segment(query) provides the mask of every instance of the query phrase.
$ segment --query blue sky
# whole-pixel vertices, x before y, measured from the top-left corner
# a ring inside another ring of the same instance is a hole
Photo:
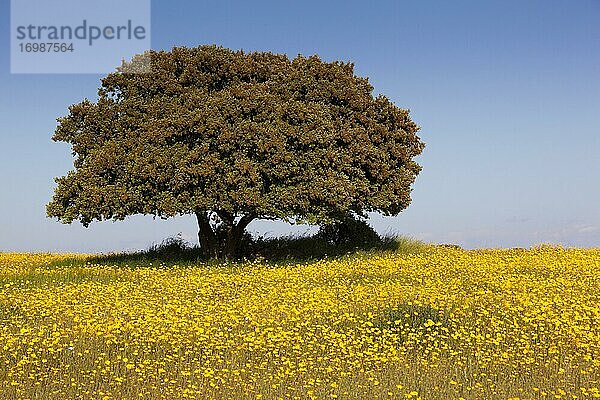
[[[420,135],[428,145],[419,160],[424,168],[414,187],[412,206],[395,218],[371,217],[371,222],[378,231],[402,233],[433,242],[457,243],[469,248],[527,246],[544,241],[572,246],[600,247],[600,23],[600,0],[560,1],[383,1],[379,2],[335,1],[270,2],[272,1],[152,1],[152,49],[168,49],[176,45],[219,44],[233,49],[262,50],[297,55],[319,54],[323,59],[354,61],[357,75],[368,76],[377,93],[384,93],[399,106],[411,109],[413,119],[422,127]],[[190,215],[163,221],[137,215],[123,222],[94,222],[87,230],[78,224],[64,225],[46,218],[44,207],[52,195],[54,177],[65,174],[72,166],[69,146],[50,141],[58,117],[66,113],[68,105],[95,96],[101,75],[11,75],[9,53],[9,1],[1,0],[0,13],[0,179],[0,251],[103,251],[146,248],[151,243],[181,232],[184,237],[195,241],[196,223]],[[249,230],[274,235],[292,229],[283,223],[254,222]]]

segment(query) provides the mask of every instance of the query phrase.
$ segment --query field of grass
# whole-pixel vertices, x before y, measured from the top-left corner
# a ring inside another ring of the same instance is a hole
[[[365,399],[543,399],[552,398],[579,399],[600,397],[600,251],[552,248],[468,251],[439,247],[417,248],[413,251],[360,253],[318,261],[278,264],[259,261],[224,265],[139,263],[110,265],[78,255],[0,254],[0,399],[305,399],[314,398]]]

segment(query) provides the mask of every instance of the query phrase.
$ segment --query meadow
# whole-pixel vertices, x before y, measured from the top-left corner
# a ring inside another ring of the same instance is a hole
[[[105,263],[84,255],[0,254],[0,398],[5,399],[427,399],[583,399],[600,397],[600,250],[565,249],[545,246],[530,249],[494,250],[466,250],[431,246],[411,252],[363,252],[315,261],[278,263],[261,261],[223,264],[185,263]]]

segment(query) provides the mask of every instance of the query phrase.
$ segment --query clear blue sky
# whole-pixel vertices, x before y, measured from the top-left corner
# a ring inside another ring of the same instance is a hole
[[[384,93],[398,105],[412,110],[413,119],[422,127],[420,134],[428,146],[419,160],[424,168],[414,187],[412,205],[396,218],[373,217],[371,221],[378,231],[408,234],[428,241],[457,243],[469,247],[527,246],[545,241],[575,246],[600,246],[600,22],[600,0],[560,1],[327,1],[282,2],[278,1],[202,1],[167,0],[152,2],[152,49],[169,49],[175,45],[217,44],[234,49],[265,50],[293,55],[318,53],[324,59],[354,61],[357,74],[369,77],[377,93]],[[9,1],[0,0],[0,57],[0,251],[102,251],[145,248],[152,242],[179,233],[194,241],[197,227],[191,215],[166,221],[136,216],[125,221],[93,223],[87,230],[78,224],[64,225],[46,218],[44,207],[52,195],[54,177],[64,174],[72,165],[69,146],[50,141],[58,117],[66,113],[68,105],[95,96],[100,75],[11,75],[9,71]],[[290,229],[283,224],[257,222],[250,226],[251,231],[279,233]]]

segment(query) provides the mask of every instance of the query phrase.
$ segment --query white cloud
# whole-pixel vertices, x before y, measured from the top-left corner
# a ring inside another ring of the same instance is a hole
[[[580,234],[590,233],[595,232],[599,229],[597,226],[591,225],[582,225],[576,227],[576,232]]]

